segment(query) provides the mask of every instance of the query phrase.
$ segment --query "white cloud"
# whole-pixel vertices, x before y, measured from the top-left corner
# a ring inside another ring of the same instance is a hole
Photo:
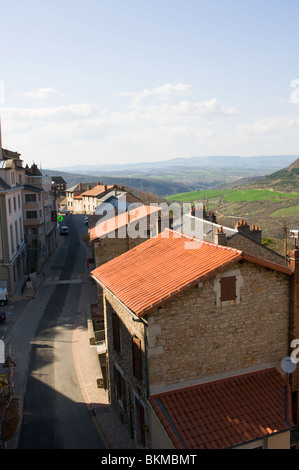
[[[86,117],[100,113],[101,113],[100,108],[96,105],[89,103],[85,103],[81,104],[76,104],[53,107],[29,108],[2,108],[2,117],[9,119],[30,119],[35,120],[52,118],[63,119],[67,118],[69,119],[73,119],[76,117]]]
[[[215,98],[199,101],[185,96],[191,94],[191,86],[182,84],[167,84],[148,90],[144,90],[137,93],[123,92],[122,96],[128,96],[131,101],[125,105],[120,99],[117,108],[110,110],[101,109],[96,103],[76,103],[68,105],[2,108],[1,114],[5,129],[4,134],[13,145],[7,144],[24,155],[30,152],[30,158],[37,158],[36,155],[40,154],[49,159],[48,167],[65,164],[59,161],[67,155],[71,155],[75,158],[92,158],[96,155],[105,155],[105,160],[109,158],[126,159],[130,162],[134,159],[157,159],[180,155],[198,154],[209,148],[214,150],[232,131],[233,119],[237,112],[236,107],[223,105]],[[54,154],[58,157],[56,163],[52,160]]]
[[[35,99],[39,99],[43,100],[55,97],[62,97],[65,95],[64,94],[57,91],[56,89],[48,87],[49,88],[40,88],[34,91],[30,91],[24,92],[23,93],[19,92],[13,93],[16,95],[21,95],[27,98]]]
[[[254,122],[253,124],[240,126],[240,128],[247,133],[253,135],[274,135],[283,134],[293,130],[293,129],[298,130],[299,124],[299,118],[276,117],[268,118]]]
[[[119,96],[128,97],[132,97],[132,106],[138,105],[142,102],[144,98],[154,98],[160,100],[168,100],[174,97],[179,96],[183,96],[191,93],[191,85],[181,84],[175,84],[175,85],[168,83],[169,84],[162,85],[152,89],[145,89],[139,92],[129,92],[127,91],[119,93]]]

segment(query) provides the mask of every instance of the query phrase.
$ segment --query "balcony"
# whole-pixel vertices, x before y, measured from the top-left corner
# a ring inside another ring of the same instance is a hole
[[[95,334],[95,344],[97,349],[97,353],[98,355],[105,354],[106,352],[106,351],[105,331],[106,330],[98,330],[94,332]]]

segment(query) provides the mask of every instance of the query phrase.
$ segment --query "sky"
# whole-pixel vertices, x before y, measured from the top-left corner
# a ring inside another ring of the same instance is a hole
[[[27,164],[35,162],[44,169],[58,169],[66,166],[135,163],[168,160],[172,158],[221,155],[227,156],[299,155],[299,94],[298,27],[299,3],[291,0],[27,0],[12,0],[0,3],[0,111],[3,147],[20,153]]]

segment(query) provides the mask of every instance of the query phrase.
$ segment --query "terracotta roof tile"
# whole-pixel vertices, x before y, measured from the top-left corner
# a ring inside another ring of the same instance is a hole
[[[128,225],[130,221],[137,222],[137,221],[157,212],[161,211],[161,209],[155,206],[150,206],[143,205],[127,212],[121,213],[115,217],[112,217],[99,223],[89,231],[90,235],[90,240],[93,241],[99,238],[105,237],[109,234],[119,229]]]
[[[264,370],[201,384],[183,389],[179,389],[150,396],[150,402],[156,414],[167,433],[175,448],[198,449],[216,449],[232,447],[279,432],[287,431],[294,427],[291,411],[289,386],[275,368]],[[221,407],[214,404],[222,402]]]
[[[91,189],[81,193],[82,196],[97,196],[101,194],[110,189],[114,188],[114,186],[112,185],[107,186],[103,185],[96,185]]]
[[[124,304],[138,316],[142,316],[172,297],[213,275],[231,265],[243,259],[269,267],[290,274],[290,270],[286,267],[250,256],[239,250],[193,238],[178,232],[167,229],[164,232],[152,238],[92,271],[91,275],[109,290]],[[115,222],[107,220],[103,229],[110,230]],[[91,240],[95,233],[97,227],[90,231]]]
[[[117,296],[119,300],[138,315],[142,315],[170,297],[197,282],[206,276],[241,259],[242,251],[217,245],[199,240],[195,241],[191,238],[177,232],[166,230],[166,231],[134,248],[120,256],[93,270],[91,274]],[[192,242],[193,249],[186,249],[185,244]]]

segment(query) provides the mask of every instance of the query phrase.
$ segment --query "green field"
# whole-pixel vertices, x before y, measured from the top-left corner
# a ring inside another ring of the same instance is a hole
[[[284,199],[297,198],[299,197],[299,193],[287,193],[265,189],[248,189],[246,190],[205,190],[182,193],[170,196],[166,198],[169,201],[189,202],[210,200],[215,199],[221,199],[225,202],[246,202],[270,200],[274,201],[278,201]]]
[[[290,206],[292,207],[283,208],[276,211],[269,215],[272,217],[278,217],[295,216],[299,217],[299,206]]]

